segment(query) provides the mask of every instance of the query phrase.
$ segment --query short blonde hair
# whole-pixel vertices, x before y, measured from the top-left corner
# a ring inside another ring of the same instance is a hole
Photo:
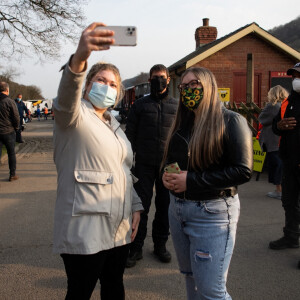
[[[124,95],[124,88],[122,83],[120,74],[119,70],[115,65],[108,63],[103,62],[99,62],[95,64],[94,64],[89,71],[86,78],[85,89],[84,87],[83,95],[85,95],[86,91],[87,88],[90,83],[95,75],[99,72],[101,71],[108,70],[112,72],[116,77],[117,81],[117,97],[116,102],[114,106],[114,108],[123,97]]]
[[[285,89],[281,86],[280,85],[276,85],[269,90],[268,95],[268,101],[273,104],[271,105],[275,105],[278,103],[276,102],[281,102],[286,98],[290,95],[289,94],[286,89]]]

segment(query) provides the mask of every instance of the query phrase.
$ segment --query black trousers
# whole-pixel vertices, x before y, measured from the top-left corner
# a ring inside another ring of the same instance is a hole
[[[142,202],[145,211],[141,214],[141,219],[139,225],[138,232],[135,239],[131,245],[131,251],[137,251],[142,249],[147,233],[147,227],[148,215],[151,204],[151,200],[153,196],[153,188],[155,184],[156,195],[155,200],[155,207],[156,209],[154,219],[152,225],[152,238],[154,243],[154,247],[164,246],[168,239],[169,233],[168,210],[170,201],[169,192],[163,185],[159,166],[151,166],[139,164],[136,164],[134,170],[134,174],[139,180],[134,186],[134,187]]]
[[[16,137],[16,133],[13,131],[12,133],[6,134],[0,134],[0,151],[2,151],[2,145],[5,145],[6,149],[7,149],[8,161],[10,173],[11,176],[15,176],[16,168],[16,158],[15,147]],[[1,156],[0,154],[0,158],[1,160]]]
[[[85,300],[90,299],[98,279],[100,280],[101,288],[101,300],[110,300],[112,299],[121,300],[125,299],[125,294],[123,282],[123,277],[125,265],[129,250],[129,245],[122,246],[98,252],[98,253],[90,255],[61,254],[64,263],[68,281],[68,286],[66,300]]]
[[[300,228],[299,224],[300,220],[300,167],[293,163],[288,160],[284,160],[283,163],[282,193],[282,205],[285,211],[285,227],[283,228],[284,234],[287,238],[298,239],[300,235]]]
[[[273,151],[271,152],[267,152],[268,158],[268,181],[273,184],[276,185],[280,185],[282,180],[282,162],[279,156],[279,151]]]

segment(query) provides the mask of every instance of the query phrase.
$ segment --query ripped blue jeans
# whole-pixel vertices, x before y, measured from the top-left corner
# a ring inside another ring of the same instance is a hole
[[[232,197],[203,201],[192,201],[180,199],[170,195],[169,217],[170,229],[175,250],[180,270],[186,277],[187,300],[203,300],[232,299],[227,292],[226,283],[229,266],[233,251],[235,242],[237,223],[239,218],[240,206],[238,195]]]

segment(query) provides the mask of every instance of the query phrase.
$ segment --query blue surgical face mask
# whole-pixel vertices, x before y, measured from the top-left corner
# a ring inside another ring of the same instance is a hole
[[[20,102],[21,100],[21,98],[17,98],[17,101]]]
[[[117,91],[109,86],[107,85],[101,84],[97,82],[93,82],[92,88],[91,89],[88,95],[88,97],[92,104],[96,107],[102,109],[108,108],[114,105],[117,97]]]

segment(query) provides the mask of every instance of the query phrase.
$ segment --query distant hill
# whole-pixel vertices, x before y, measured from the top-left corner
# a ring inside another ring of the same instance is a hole
[[[34,85],[27,86],[22,84],[17,83],[11,80],[5,75],[0,74],[0,81],[4,81],[8,83],[9,85],[9,95],[11,99],[15,99],[16,98],[18,94],[22,94],[22,98],[23,100],[34,99],[44,99],[40,88]]]
[[[300,51],[300,15],[299,17],[286,24],[275,27],[272,29],[268,31],[277,38],[291,47],[298,51]]]

